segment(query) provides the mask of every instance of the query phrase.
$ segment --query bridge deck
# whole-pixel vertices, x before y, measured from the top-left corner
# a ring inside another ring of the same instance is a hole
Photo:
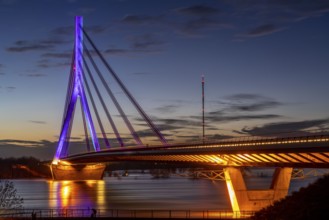
[[[90,163],[99,162],[122,161],[150,161],[159,162],[159,161],[175,163],[201,163],[222,166],[245,166],[268,167],[296,167],[329,168],[329,135],[317,135],[317,136],[282,138],[277,138],[257,140],[227,141],[223,141],[215,143],[178,144],[167,146],[133,147],[109,149],[97,152],[90,152],[73,155],[62,159],[72,163]]]

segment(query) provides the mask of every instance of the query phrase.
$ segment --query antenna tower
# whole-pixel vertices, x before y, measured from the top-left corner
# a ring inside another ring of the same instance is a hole
[[[204,105],[205,101],[204,88],[205,81],[204,80],[204,75],[202,75],[202,128],[203,134],[202,139],[204,144],[205,140],[205,116],[204,118],[205,110]]]

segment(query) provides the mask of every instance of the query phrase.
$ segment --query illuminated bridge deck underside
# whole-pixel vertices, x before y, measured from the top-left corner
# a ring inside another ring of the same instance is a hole
[[[199,163],[215,165],[224,167],[227,166],[244,166],[267,167],[292,167],[329,168],[329,137],[324,138],[302,139],[291,139],[284,141],[280,140],[260,141],[246,142],[248,141],[232,142],[224,142],[208,144],[182,145],[173,145],[165,147],[147,147],[115,148],[98,152],[92,152],[73,155],[62,159],[75,164],[80,163],[107,162],[116,161],[146,161],[159,162],[182,163]]]

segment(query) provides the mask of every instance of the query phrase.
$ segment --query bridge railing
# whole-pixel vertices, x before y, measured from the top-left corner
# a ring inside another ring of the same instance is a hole
[[[245,211],[235,212],[228,210],[134,210],[112,209],[91,209],[4,209],[0,209],[0,219],[21,218],[30,218],[34,215],[37,219],[40,218],[62,218],[95,217],[118,218],[162,218],[185,219],[201,218],[204,219],[231,219],[239,217],[242,218],[247,218],[253,215],[255,212]]]
[[[199,143],[203,143],[203,142],[207,143],[220,142],[224,142],[228,141],[230,142],[251,141],[264,140],[269,139],[296,138],[308,137],[321,136],[323,135],[328,136],[329,134],[329,129],[324,129],[320,130],[318,129],[314,129],[312,130],[308,130],[304,132],[299,131],[291,132],[285,132],[269,134],[265,134],[256,136],[240,136],[224,138],[216,139],[207,139],[207,138],[203,141],[201,137],[200,136],[200,140],[196,140],[195,142]]]
[[[300,143],[323,142],[329,142],[329,130],[313,130],[315,131],[310,131],[306,134],[295,133],[291,132],[289,133],[285,133],[284,132],[285,136],[280,135],[276,136],[244,136],[224,139],[216,140],[211,140],[187,142],[181,142],[171,143],[166,146],[160,145],[132,146],[128,146],[123,148],[117,147],[106,149],[102,149],[103,152],[109,151],[113,152],[132,151],[136,151],[155,150],[171,148],[171,149],[180,148],[189,148],[220,147],[249,146],[256,145],[283,144]],[[84,152],[80,154],[90,154],[90,152]]]
[[[171,147],[175,147],[182,148],[186,147],[190,148],[203,146],[208,147],[212,145],[227,147],[234,146],[254,145],[277,144],[301,143],[305,142],[306,143],[314,142],[329,141],[329,133],[325,134],[317,134],[304,136],[284,137],[240,137],[228,139],[224,139],[216,141],[212,140],[204,141],[199,141],[184,143],[172,143],[168,146],[158,145],[152,145],[152,147],[137,147],[125,148],[126,149],[136,150],[138,149],[143,150],[150,149],[148,150],[154,149],[158,149]],[[117,149],[113,148],[115,149],[110,149],[115,151]]]
[[[170,145],[180,146],[184,146],[189,145],[187,146],[208,145],[224,145],[222,146],[235,144],[254,143],[271,143],[269,142],[278,143],[278,142],[285,143],[291,143],[310,142],[325,141],[329,141],[329,131],[325,130],[327,131],[319,131],[312,133],[303,134],[285,133],[285,136],[281,135],[275,136],[245,136],[229,138],[225,139],[213,140],[197,141],[185,143],[174,143]],[[161,146],[155,146],[158,147],[163,147]]]

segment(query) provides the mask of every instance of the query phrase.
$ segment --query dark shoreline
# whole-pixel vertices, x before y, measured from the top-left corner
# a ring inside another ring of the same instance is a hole
[[[270,220],[274,220],[278,219],[283,220],[302,220],[325,219],[329,219],[329,175],[327,175],[318,179],[318,180],[306,187],[302,187],[299,191],[295,192],[281,200],[274,203],[273,205],[263,209],[255,213],[255,216],[251,219],[258,220],[263,220],[265,219]]]

